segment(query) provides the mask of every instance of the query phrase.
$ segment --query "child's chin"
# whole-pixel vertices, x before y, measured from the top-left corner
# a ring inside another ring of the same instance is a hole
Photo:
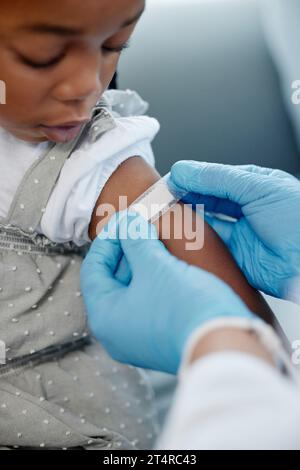
[[[44,142],[49,140],[41,131],[34,129],[36,130],[27,130],[12,128],[14,129],[8,128],[3,128],[16,138],[23,141],[30,143],[39,143]]]

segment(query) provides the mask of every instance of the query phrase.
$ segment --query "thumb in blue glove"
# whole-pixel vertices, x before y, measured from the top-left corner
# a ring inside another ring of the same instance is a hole
[[[170,254],[162,243],[158,240],[156,228],[137,215],[128,214],[122,218],[119,213],[110,222],[105,234],[101,233],[94,241],[83,263],[81,273],[81,284],[91,329],[95,336],[114,359],[140,367],[147,368],[173,373],[177,372],[186,342],[195,329],[216,318],[229,317],[252,317],[250,311],[226,284],[211,274],[189,265]],[[132,237],[131,223],[140,227],[141,233],[149,235],[141,238]],[[131,275],[120,275],[120,262],[125,259]],[[117,226],[117,237],[106,235],[114,232]]]

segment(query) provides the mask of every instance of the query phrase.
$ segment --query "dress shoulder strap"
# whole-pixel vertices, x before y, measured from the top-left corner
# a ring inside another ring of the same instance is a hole
[[[93,142],[106,132],[116,126],[114,118],[106,108],[105,101],[102,100],[94,107],[92,119],[82,129],[80,133],[76,138],[69,142],[56,144],[54,143],[47,150],[44,155],[31,166],[25,174],[18,188],[13,200],[8,214],[6,218],[0,218],[0,225],[5,228],[16,227],[26,233],[30,234],[34,233],[39,224],[44,212],[52,191],[59,177],[62,168],[65,162],[80,144],[87,139]]]

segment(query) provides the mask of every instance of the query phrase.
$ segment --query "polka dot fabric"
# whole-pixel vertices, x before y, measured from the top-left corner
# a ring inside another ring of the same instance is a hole
[[[113,125],[111,116],[96,109],[94,118],[73,142],[65,144],[58,144],[48,149],[44,156],[32,165],[19,186],[7,218],[0,220],[0,340],[6,343],[6,364],[0,364],[0,448],[64,449],[69,448],[103,449],[150,449],[155,441],[158,430],[152,389],[143,370],[115,363],[90,335],[79,285],[79,273],[84,250],[75,247],[72,243],[56,244],[36,232],[46,204],[64,163],[79,143],[83,133],[92,131],[93,139],[95,135],[94,123],[100,136]]]

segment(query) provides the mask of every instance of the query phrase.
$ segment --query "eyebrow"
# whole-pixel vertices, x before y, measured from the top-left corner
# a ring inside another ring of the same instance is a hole
[[[23,31],[32,32],[61,35],[62,36],[79,35],[84,33],[84,30],[79,28],[74,28],[63,26],[56,25],[52,25],[47,23],[36,23],[34,24],[30,24],[25,26],[21,28]],[[121,25],[120,29],[127,27],[133,24],[138,21],[144,12],[145,8],[143,8],[138,14],[131,18],[127,20]]]

